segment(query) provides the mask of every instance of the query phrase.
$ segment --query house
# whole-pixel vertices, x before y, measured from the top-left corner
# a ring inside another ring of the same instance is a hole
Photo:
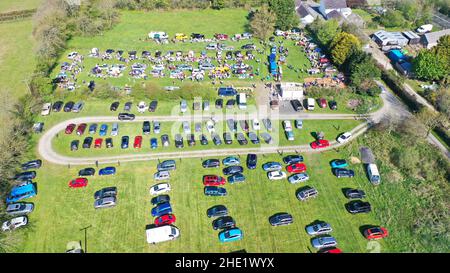
[[[369,5],[367,0],[346,0],[347,6],[350,8],[365,8]]]
[[[343,17],[347,17],[352,13],[351,8],[348,8],[346,1],[347,0],[321,0],[319,10],[326,19],[328,15],[328,14],[334,11],[341,13]]]
[[[301,24],[306,25],[312,23],[316,18],[320,16],[320,14],[314,10],[311,6],[304,2],[304,1],[300,0],[296,1],[296,8],[295,8],[297,13],[300,18]]]
[[[439,39],[444,36],[446,35],[450,35],[450,29],[447,29],[443,30],[435,32],[431,32],[427,33],[422,36],[422,43],[427,49],[431,49],[433,47],[437,45]]]
[[[399,32],[389,32],[382,30],[375,32],[372,36],[372,40],[373,40],[380,46],[395,45],[403,47],[404,46],[408,44],[409,40],[405,37]]]
[[[285,82],[278,85],[277,86],[277,87],[279,91],[279,95],[281,100],[288,100],[299,99],[299,100],[303,99],[303,86],[301,83],[289,82]]]
[[[415,33],[416,32],[410,31],[406,31],[401,33],[409,40],[408,44],[412,45],[420,43],[420,36]]]

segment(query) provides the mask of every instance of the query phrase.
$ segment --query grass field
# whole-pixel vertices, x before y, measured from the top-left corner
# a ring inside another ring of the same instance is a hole
[[[13,0],[3,0],[1,1],[0,2],[0,13],[23,10],[37,8],[43,0],[19,0],[21,1]]]
[[[221,169],[205,170],[200,167],[202,158],[177,160],[177,170],[173,172],[170,182],[172,186],[171,199],[174,213],[177,217],[176,226],[181,230],[181,237],[176,241],[153,245],[147,245],[145,238],[145,226],[152,223],[149,187],[155,183],[152,176],[156,169],[157,162],[128,163],[117,166],[118,174],[113,177],[95,177],[89,179],[89,185],[82,189],[69,189],[67,185],[69,179],[76,177],[79,168],[70,168],[47,164],[38,171],[38,196],[31,200],[37,207],[30,217],[31,225],[30,229],[18,231],[24,235],[27,240],[15,250],[21,252],[63,252],[70,241],[83,241],[84,235],[80,228],[91,226],[88,230],[88,252],[228,252],[243,249],[249,252],[312,252],[310,238],[304,231],[305,226],[317,220],[328,221],[334,229],[332,235],[338,240],[338,246],[345,252],[369,252],[369,242],[362,236],[360,228],[366,225],[380,225],[374,218],[374,212],[362,215],[350,215],[343,207],[347,201],[342,192],[342,188],[357,187],[365,189],[370,202],[372,196],[382,192],[384,186],[373,188],[367,180],[361,165],[352,166],[356,173],[355,179],[337,179],[330,172],[329,161],[340,156],[335,151],[321,154],[306,155],[305,159],[311,179],[305,184],[316,187],[319,192],[318,198],[302,203],[295,198],[295,191],[304,185],[292,185],[285,181],[269,181],[264,171],[259,167],[255,170],[249,170],[245,168],[246,182],[238,185],[226,185],[229,195],[221,198],[204,197],[201,177],[206,174],[221,174]],[[227,205],[230,213],[244,233],[244,239],[238,242],[225,244],[219,243],[217,236],[218,232],[211,228],[211,219],[206,217],[206,209],[217,204]],[[118,187],[118,204],[115,208],[96,211],[93,207],[93,195],[96,190],[113,185]],[[271,227],[268,222],[268,217],[278,212],[290,212],[294,218],[294,224],[284,227]],[[282,161],[279,155],[259,156],[258,165],[271,160]],[[380,242],[381,252],[395,251],[389,243],[389,239]]]

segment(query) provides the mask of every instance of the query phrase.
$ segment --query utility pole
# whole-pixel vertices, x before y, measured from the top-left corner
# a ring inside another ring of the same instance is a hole
[[[89,252],[87,250],[87,229],[93,226],[91,225],[88,226],[81,229],[79,230],[82,231],[84,230],[84,234],[85,238],[84,237],[85,241],[85,248],[84,253],[85,253]]]

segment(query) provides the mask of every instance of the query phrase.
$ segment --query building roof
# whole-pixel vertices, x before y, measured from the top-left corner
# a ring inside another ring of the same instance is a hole
[[[446,29],[444,30],[443,30],[435,32],[431,32],[424,34],[424,38],[427,44],[432,44],[437,43],[440,37],[447,35],[450,35],[450,29]]]
[[[296,4],[298,3],[298,6],[296,6],[297,14],[302,18],[306,17],[306,16],[310,15],[314,18],[315,18],[320,15],[312,8],[307,4],[305,3],[300,3],[303,1],[298,1]]]
[[[339,21],[340,20],[344,18],[342,14],[336,10],[331,10],[333,11],[329,12],[326,16],[328,20],[331,19],[335,19]]]
[[[396,41],[403,40],[407,40],[407,38],[403,36],[400,32],[389,32],[382,30],[376,32],[374,34],[372,34],[382,41],[390,41],[394,40]]]
[[[410,40],[413,39],[420,39],[420,36],[419,36],[415,33],[412,31],[407,31],[403,32],[403,35]]]
[[[327,9],[341,9],[346,8],[348,7],[346,1],[347,0],[321,0],[321,4],[323,3],[324,8]]]

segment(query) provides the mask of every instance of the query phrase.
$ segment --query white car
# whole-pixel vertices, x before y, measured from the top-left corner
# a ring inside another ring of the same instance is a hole
[[[425,33],[431,31],[433,29],[433,25],[431,24],[425,24],[427,25],[423,25],[418,28],[417,27],[417,32],[420,33]]]
[[[160,183],[155,185],[150,188],[150,194],[152,195],[156,195],[168,192],[171,190],[170,184],[168,183]]]
[[[337,142],[341,143],[345,143],[348,142],[352,135],[350,132],[347,132],[342,134],[337,138]]]
[[[19,216],[21,217],[17,217],[3,223],[2,226],[2,231],[11,231],[20,227],[27,225],[28,221],[28,218],[25,216]]]
[[[215,132],[214,122],[212,120],[208,120],[210,121],[207,121],[206,126],[207,131],[211,134]]]
[[[51,107],[51,103],[44,103],[42,108],[41,115],[44,116],[49,115],[50,113]]]
[[[76,57],[77,55],[78,57],[78,52],[72,52],[68,54],[67,58],[72,59]]]
[[[292,126],[290,121],[288,120],[284,120],[283,123],[284,130],[288,132],[288,131],[292,131]]]
[[[182,124],[183,132],[186,134],[190,133],[191,131],[190,125],[188,121],[183,121]]]
[[[7,206],[6,211],[7,214],[12,216],[17,215],[24,215],[29,213],[33,211],[34,207],[34,205],[30,203],[15,203]]]
[[[165,69],[164,65],[162,64],[158,64],[153,66],[152,65],[153,70],[161,71]]]
[[[187,110],[187,104],[186,100],[182,100],[180,103],[180,109],[181,113],[185,113]]]
[[[118,123],[113,123],[112,125],[111,134],[110,132],[111,136],[116,136],[118,135],[119,127]]]
[[[169,171],[160,171],[154,174],[154,179],[157,180],[165,180],[170,179],[170,175]]]
[[[282,36],[286,33],[284,31],[280,30],[275,30],[274,34],[276,35],[274,36]]]
[[[253,124],[253,129],[256,130],[260,130],[260,124],[259,120],[255,118],[254,120],[253,118],[253,122],[252,126]]]
[[[271,171],[270,173],[269,171],[267,175],[270,180],[278,180],[285,179],[287,176],[285,172],[283,171]]]
[[[148,108],[147,104],[143,101],[140,101],[138,105],[137,104],[138,112],[140,113],[144,113]]]

